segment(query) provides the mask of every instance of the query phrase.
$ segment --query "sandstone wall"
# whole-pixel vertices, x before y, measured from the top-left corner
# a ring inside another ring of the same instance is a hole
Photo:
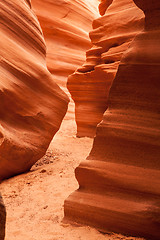
[[[40,22],[44,35],[47,47],[47,65],[49,70],[53,75],[57,77],[58,84],[63,87],[66,87],[66,82],[68,75],[74,72],[85,60],[85,51],[91,47],[91,45],[88,34],[91,29],[92,25],[92,21],[98,16],[98,0],[70,0],[68,1],[64,0],[56,1],[42,0],[44,1],[36,0],[32,0],[32,4],[36,14]]]
[[[84,63],[85,59],[85,52],[91,47],[91,43],[89,37],[89,33],[92,27],[92,21],[99,16],[98,11],[98,0],[60,0],[56,1],[44,0],[32,0],[33,8],[40,22],[43,32],[47,48],[47,67],[54,77],[57,84],[69,95],[66,86],[67,79],[68,75],[72,74],[76,69]],[[68,108],[67,118],[72,119],[74,118],[74,106],[73,101],[71,101]]]
[[[133,236],[144,237],[148,239],[160,239],[160,154],[160,95],[160,49],[159,45],[160,37],[160,6],[158,1],[152,1],[134,0],[144,11],[146,16],[144,30],[135,37],[128,49],[124,54],[121,60],[118,72],[111,88],[109,98],[109,108],[105,113],[103,120],[98,127],[92,150],[87,160],[83,161],[77,169],[75,174],[80,186],[79,189],[68,198],[65,203],[65,213],[66,219],[93,226],[104,232],[111,231]]]
[[[102,119],[104,113],[108,106],[107,102],[109,90],[114,79],[118,68],[119,62],[123,53],[127,48],[137,33],[143,29],[144,16],[141,10],[136,7],[132,0],[122,0],[124,1],[115,0],[113,1],[103,1],[99,8],[101,14],[104,14],[107,7],[108,7],[107,12],[104,16],[93,21],[93,31],[90,32],[90,38],[93,46],[86,54],[86,61],[82,67],[78,68],[76,72],[68,77],[68,88],[75,103],[75,115],[77,126],[77,136],[81,137],[85,136],[94,137],[95,135],[97,125]]]
[[[21,0],[5,0],[0,2],[0,16],[1,20],[0,25],[0,81],[0,163],[0,180],[28,170],[36,161],[44,155],[47,148],[54,135],[60,126],[62,120],[66,112],[68,99],[66,95],[56,84],[52,76],[47,69],[45,59],[46,49],[40,26],[36,17],[32,11],[29,1]]]

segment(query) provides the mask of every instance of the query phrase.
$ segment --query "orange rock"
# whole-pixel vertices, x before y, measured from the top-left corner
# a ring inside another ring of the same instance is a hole
[[[67,77],[71,74],[80,66],[84,63],[85,59],[85,52],[91,47],[91,43],[89,37],[89,33],[92,28],[92,21],[99,16],[98,12],[98,8],[99,0],[60,0],[56,1],[40,0],[32,0],[33,8],[40,22],[44,35],[46,43],[47,49],[47,56],[46,60],[48,69],[53,75],[57,84],[70,96],[66,87]],[[70,102],[66,118],[73,119],[74,115],[74,109],[75,107],[73,101]]]
[[[46,49],[40,26],[36,17],[30,8],[30,1],[20,0],[6,0],[0,2],[1,27],[0,32],[0,104],[0,180],[26,171],[40,158],[44,155],[47,148],[54,135],[57,131],[66,112],[68,99],[66,95],[56,84],[52,76],[47,69],[45,59]]]
[[[133,0],[125,0],[121,1],[115,0],[108,8],[106,15],[93,21],[93,31],[89,33],[93,46],[86,54],[86,63],[68,78],[68,88],[75,103],[75,114],[77,125],[77,136],[80,137],[86,136],[91,137],[95,137],[96,128],[97,124],[101,121],[104,113],[108,106],[107,101],[110,87],[115,77],[119,64],[119,62],[123,53],[128,47],[130,43],[138,32],[143,29],[144,14],[134,5]],[[107,6],[113,1],[106,1]]]
[[[92,21],[98,17],[98,0],[82,0],[84,1],[78,0],[60,0],[56,1],[40,0],[32,0],[32,4],[36,14],[40,22],[44,35],[47,47],[47,66],[49,70],[56,78],[59,85],[66,91],[66,83],[68,75],[72,73],[80,66],[84,63],[85,59],[85,53],[91,46],[88,34],[92,27]]]
[[[136,4],[142,8],[146,15],[144,31],[137,35],[123,56],[117,74],[110,91],[109,100],[109,108],[105,113],[103,120],[98,127],[92,150],[87,160],[83,161],[76,170],[76,177],[80,185],[79,189],[68,198],[65,203],[65,215],[67,219],[85,224],[91,225],[104,232],[108,231],[152,239],[160,239],[160,138],[160,118],[159,114],[160,106],[160,83],[159,79],[160,73],[160,25],[156,23],[160,20],[159,1],[134,0]]]
[[[101,2],[99,5],[99,11],[101,15],[104,15],[107,9],[113,1],[114,0],[100,0]]]

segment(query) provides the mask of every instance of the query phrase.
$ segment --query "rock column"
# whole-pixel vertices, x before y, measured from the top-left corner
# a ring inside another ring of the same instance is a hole
[[[0,2],[0,77],[0,180],[28,171],[34,163],[44,155],[53,137],[58,130],[66,112],[69,99],[54,81],[53,77],[46,67],[46,48],[42,32],[38,21],[28,1],[22,0],[6,0]]]
[[[102,122],[98,127],[92,150],[87,160],[82,162],[76,170],[76,177],[80,185],[79,189],[68,198],[65,203],[65,216],[70,220],[93,226],[104,232],[111,231],[133,236],[144,237],[148,239],[160,239],[160,100],[160,28],[160,24],[158,24],[160,17],[160,5],[159,1],[145,1],[135,0],[135,2],[144,12],[146,16],[144,31],[137,35],[123,56],[117,74],[110,91],[109,100],[109,108],[106,112]]]
[[[86,136],[91,137],[95,136],[97,124],[102,120],[104,112],[105,112],[108,106],[108,96],[110,88],[117,72],[118,66],[124,51],[126,50],[137,33],[139,33],[143,28],[143,24],[144,16],[141,10],[136,7],[132,0],[125,0],[121,1],[117,0],[103,0],[99,6],[100,13],[105,15],[93,21],[93,31],[90,32],[90,37],[93,47],[86,52],[86,61],[82,67],[78,68],[76,72],[68,77],[68,88],[75,103],[75,115],[77,126],[77,136],[82,137]]]

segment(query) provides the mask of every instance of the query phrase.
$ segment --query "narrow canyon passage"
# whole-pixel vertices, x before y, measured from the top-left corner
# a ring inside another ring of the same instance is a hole
[[[4,180],[0,185],[0,190],[7,210],[6,233],[5,240],[125,240],[136,240],[141,239],[131,236],[141,236],[148,240],[159,240],[160,234],[159,226],[160,222],[160,168],[159,159],[160,151],[159,106],[160,88],[159,82],[160,68],[160,50],[159,46],[160,32],[160,4],[155,0],[140,0],[63,0],[57,1],[43,0],[32,0],[33,12],[29,0],[4,0],[0,5],[1,22],[0,35],[0,180]],[[4,205],[0,201],[1,213],[4,214]],[[100,13],[104,16],[98,14],[98,4]],[[70,95],[72,99],[69,104]]]
[[[138,238],[126,237],[114,233],[103,235],[96,230],[88,226],[72,225],[62,222],[64,214],[64,200],[74,191],[79,187],[74,175],[74,170],[79,164],[89,153],[94,139],[88,138],[76,138],[76,128],[74,120],[64,120],[60,130],[51,143],[46,155],[33,166],[30,172],[17,176],[16,176],[1,183],[0,188],[7,210],[6,240],[80,240],[131,240],[138,240]]]

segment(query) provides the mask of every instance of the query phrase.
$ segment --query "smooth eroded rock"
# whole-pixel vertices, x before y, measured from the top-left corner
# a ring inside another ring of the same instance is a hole
[[[118,72],[111,88],[109,99],[109,108],[105,113],[103,120],[98,127],[92,150],[87,160],[83,161],[76,170],[76,177],[80,185],[79,189],[68,198],[65,203],[65,213],[66,219],[93,226],[104,232],[108,231],[150,239],[160,239],[160,138],[160,82],[159,78],[160,74],[160,25],[155,24],[160,18],[159,6],[157,1],[147,1],[150,10],[145,10],[146,4],[145,0],[135,0],[138,6],[141,6],[146,15],[144,31],[138,34],[122,57]]]
[[[141,10],[136,7],[132,0],[122,0],[124,1],[115,0],[113,1],[102,1],[101,6],[103,14],[108,6],[107,11],[105,15],[93,21],[93,31],[90,32],[90,36],[93,47],[86,52],[86,61],[82,67],[78,68],[76,72],[69,76],[67,85],[75,104],[75,115],[77,126],[77,136],[82,137],[86,136],[91,137],[95,136],[97,124],[101,121],[104,113],[108,106],[108,96],[110,88],[114,79],[123,53],[127,48],[137,33],[143,30],[144,16]]]
[[[0,144],[0,180],[26,171],[40,158],[44,155],[47,148],[54,135],[57,131],[66,112],[68,99],[66,95],[55,83],[53,77],[47,69],[45,59],[46,49],[41,29],[37,19],[31,8],[29,1],[21,0],[5,0],[0,2],[0,58]]]
[[[49,70],[53,75],[57,77],[58,84],[65,89],[66,85],[66,81],[69,74],[73,73],[78,67],[82,65],[85,60],[85,53],[91,46],[88,34],[91,29],[92,25],[92,21],[98,16],[98,0],[86,0],[82,1],[68,0],[54,1],[42,0],[44,1],[36,0],[32,0],[32,4],[36,14],[40,22],[44,35],[47,47],[47,66]]]
[[[80,66],[84,63],[85,59],[85,52],[91,47],[91,43],[89,37],[89,33],[92,28],[92,21],[99,16],[98,12],[98,8],[99,0],[60,0],[56,1],[42,0],[32,0],[32,5],[35,12],[41,25],[43,32],[47,48],[47,52],[46,57],[47,67],[54,77],[56,82],[61,88],[64,91],[70,96],[66,87],[67,77],[71,74]],[[74,116],[74,104],[71,100],[68,110],[67,114],[67,118],[72,119]]]

